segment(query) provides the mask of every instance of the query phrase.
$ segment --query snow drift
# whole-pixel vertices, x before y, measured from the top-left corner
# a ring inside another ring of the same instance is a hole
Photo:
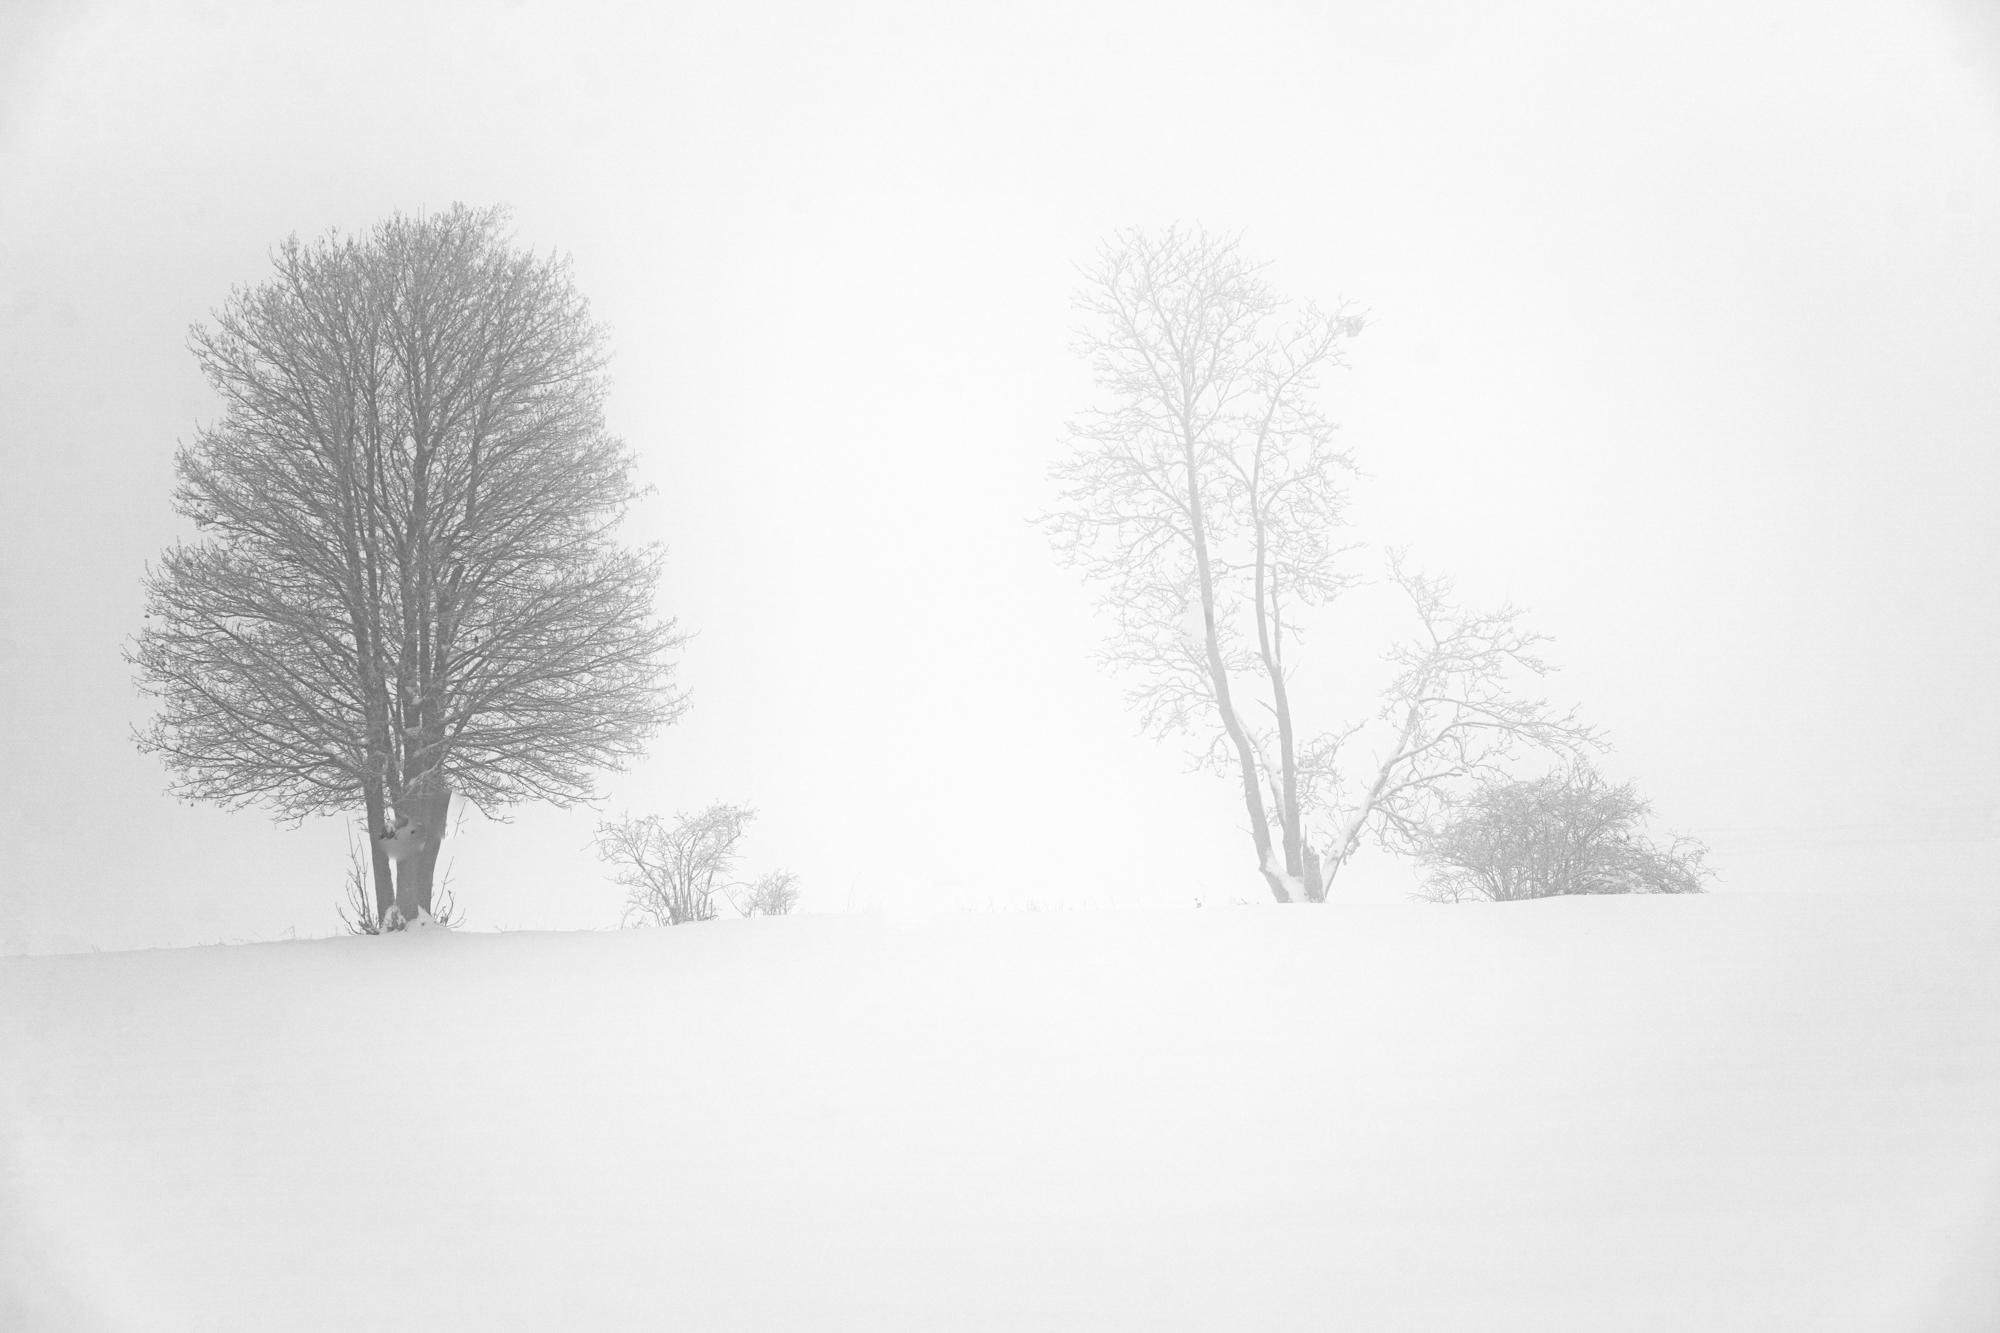
[[[1981,1330],[2000,1327],[2000,897],[1715,897],[1558,900],[1480,908],[1338,907],[944,916],[917,923],[818,915],[613,934],[419,935],[0,961],[0,1327],[29,1329],[1352,1330]]]

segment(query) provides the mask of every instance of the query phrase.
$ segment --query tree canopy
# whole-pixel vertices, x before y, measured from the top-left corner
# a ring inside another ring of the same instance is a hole
[[[1589,727],[1514,689],[1515,680],[1548,671],[1516,609],[1469,609],[1453,599],[1450,581],[1409,570],[1392,554],[1387,574],[1415,613],[1414,633],[1388,653],[1396,672],[1370,716],[1344,726],[1313,726],[1299,705],[1300,643],[1306,620],[1363,580],[1345,537],[1352,461],[1319,401],[1326,374],[1346,366],[1346,344],[1366,328],[1366,315],[1349,304],[1292,306],[1277,294],[1233,239],[1198,230],[1128,230],[1106,239],[1076,301],[1088,320],[1080,344],[1105,399],[1071,426],[1071,451],[1051,469],[1060,500],[1040,521],[1059,557],[1097,585],[1114,630],[1104,658],[1132,682],[1129,696],[1152,733],[1192,735],[1203,761],[1238,782],[1259,872],[1278,902],[1316,902],[1367,836],[1404,851],[1455,790],[1496,773],[1522,747],[1568,752],[1597,743]]]
[[[594,770],[625,764],[686,702],[670,684],[674,626],[652,614],[661,552],[620,547],[613,532],[638,493],[630,452],[605,426],[607,340],[562,260],[513,247],[502,210],[459,207],[433,217],[395,215],[366,234],[279,245],[270,280],[234,291],[209,324],[193,328],[190,346],[223,407],[177,454],[175,508],[195,523],[199,539],[170,548],[145,580],[148,622],[130,653],[141,686],[160,706],[138,741],[171,769],[176,794],[235,807],[258,803],[289,819],[363,809],[371,832],[378,908],[390,907],[393,834],[415,848],[397,862],[397,904],[405,916],[428,910],[431,873],[453,791],[488,811],[527,799],[566,804],[590,795]]]

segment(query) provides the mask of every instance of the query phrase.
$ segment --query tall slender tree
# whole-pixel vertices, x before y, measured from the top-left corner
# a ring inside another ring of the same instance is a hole
[[[1510,671],[1545,672],[1515,611],[1470,612],[1449,601],[1449,584],[1391,568],[1421,622],[1418,634],[1392,654],[1399,670],[1377,711],[1396,731],[1374,756],[1353,754],[1369,722],[1309,735],[1295,711],[1293,646],[1306,616],[1356,583],[1342,536],[1352,464],[1318,402],[1325,372],[1345,366],[1345,346],[1367,323],[1353,306],[1287,308],[1232,239],[1173,229],[1157,236],[1135,229],[1108,238],[1086,273],[1078,304],[1089,319],[1079,347],[1111,402],[1072,424],[1071,452],[1051,470],[1062,499],[1041,521],[1059,556],[1104,590],[1099,603],[1116,624],[1107,659],[1134,681],[1130,694],[1150,731],[1197,736],[1204,759],[1239,783],[1259,872],[1278,902],[1317,901],[1368,833],[1395,847],[1461,779],[1490,774],[1522,743],[1564,749],[1593,742],[1587,728],[1507,689]]]
[[[619,546],[613,531],[637,494],[630,452],[604,426],[606,340],[562,259],[514,248],[502,210],[459,207],[436,217],[392,217],[363,236],[282,243],[271,280],[236,291],[190,344],[223,408],[177,455],[175,505],[201,536],[169,550],[146,578],[148,622],[128,655],[159,711],[137,740],[169,766],[177,794],[238,807],[261,802],[286,819],[360,809],[370,830],[377,914],[427,917],[438,850],[454,793],[487,810],[530,799],[566,804],[591,794],[593,770],[626,762],[684,709],[667,656],[681,640],[651,609],[662,553]]]

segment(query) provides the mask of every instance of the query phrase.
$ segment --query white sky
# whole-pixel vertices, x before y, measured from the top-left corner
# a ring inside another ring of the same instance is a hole
[[[1565,670],[1552,687],[1614,733],[1609,772],[1638,780],[1664,823],[1708,838],[1728,890],[1994,884],[2000,857],[2000,597],[2000,24],[1968,5],[1725,3],[1611,13],[1602,5],[1320,5],[800,6],[20,6],[0,10],[0,809],[0,951],[167,944],[329,931],[343,868],[342,829],[176,805],[128,733],[146,713],[118,651],[139,625],[142,566],[187,529],[168,509],[172,450],[212,409],[184,337],[235,285],[263,279],[273,242],[459,201],[512,205],[520,242],[568,251],[617,348],[612,414],[657,489],[630,532],[671,546],[662,605],[696,633],[681,672],[696,705],[639,769],[606,780],[606,811],[671,811],[726,797],[758,806],[745,867],[799,870],[812,908],[1186,902],[1263,896],[1229,789],[1144,737],[1091,656],[1102,637],[1087,596],[1030,526],[1066,419],[1091,396],[1069,346],[1074,265],[1112,228],[1185,222],[1240,233],[1286,291],[1363,302],[1375,316],[1330,402],[1368,476],[1355,494],[1366,535],[1405,543],[1477,599],[1528,605]],[[526,808],[507,826],[471,821],[448,853],[475,926],[609,926],[620,898],[585,847],[595,814]],[[1325,637],[1321,712],[1364,706],[1332,695],[1382,645]],[[1373,865],[1335,895],[1393,896],[1403,871]]]

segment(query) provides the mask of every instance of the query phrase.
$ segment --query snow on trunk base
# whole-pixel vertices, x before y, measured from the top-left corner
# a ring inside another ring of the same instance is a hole
[[[384,919],[380,933],[386,934],[410,931],[437,930],[452,929],[448,925],[439,921],[426,909],[419,907],[414,916],[406,919],[398,906],[391,904]]]
[[[0,962],[0,1327],[25,1329],[1394,1330],[1428,1333],[1633,1329],[1990,1332],[2000,1324],[2000,900],[1944,897],[1792,898],[1708,896],[1503,905],[944,916],[901,928],[867,918],[810,915],[611,934],[412,935]]]

